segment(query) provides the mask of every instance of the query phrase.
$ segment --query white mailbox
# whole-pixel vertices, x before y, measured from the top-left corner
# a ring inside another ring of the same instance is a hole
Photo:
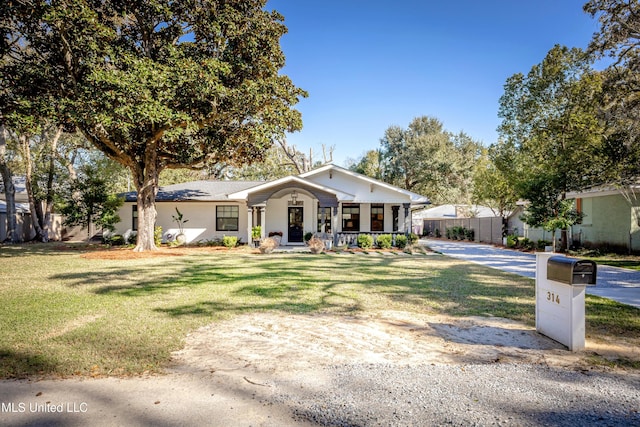
[[[579,351],[585,349],[585,285],[590,284],[595,284],[597,269],[596,265],[593,261],[575,259],[557,255],[552,253],[536,253],[536,327],[537,331],[565,345],[572,351]]]

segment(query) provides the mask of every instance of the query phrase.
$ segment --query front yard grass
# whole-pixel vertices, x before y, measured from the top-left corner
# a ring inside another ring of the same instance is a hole
[[[248,312],[269,311],[300,313],[370,314],[384,310],[447,314],[455,316],[496,316],[519,320],[531,326],[535,321],[534,285],[532,280],[439,255],[398,255],[392,256],[283,254],[257,255],[242,251],[208,253],[195,251],[183,256],[141,258],[125,260],[88,259],[83,257],[84,250],[67,245],[0,246],[0,377],[132,375],[162,371],[169,361],[171,352],[182,348],[186,334],[198,327]],[[596,339],[623,336],[636,346],[640,343],[640,310],[595,297],[587,296],[587,335]]]

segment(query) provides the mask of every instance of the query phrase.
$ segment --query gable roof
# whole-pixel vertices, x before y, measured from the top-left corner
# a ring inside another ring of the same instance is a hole
[[[354,195],[303,179],[299,176],[288,176],[276,180],[260,184],[256,186],[231,194],[230,197],[236,199],[247,199],[249,195],[263,192],[268,193],[271,191],[278,191],[279,188],[285,185],[296,185],[304,189],[307,189],[314,193],[319,192],[328,193],[336,197],[337,201],[353,199]]]
[[[195,201],[214,201],[245,200],[252,198],[252,203],[257,203],[266,196],[278,191],[283,185],[295,186],[308,191],[316,196],[327,200],[332,199],[331,205],[337,201],[349,201],[354,199],[354,195],[344,190],[340,190],[306,179],[330,170],[337,172],[373,185],[393,191],[408,197],[413,204],[431,204],[427,197],[400,188],[332,164],[328,164],[312,171],[298,175],[293,175],[266,182],[262,181],[212,181],[202,180],[160,187],[156,196],[156,202]],[[126,202],[137,202],[136,192],[123,193]]]
[[[332,164],[328,164],[321,167],[299,175],[298,176],[302,178],[306,178],[323,173],[327,171],[335,171],[363,181],[370,184],[376,185],[389,190],[394,191],[407,196],[410,198],[411,202],[421,204],[431,204],[428,198],[424,196],[384,182]]]

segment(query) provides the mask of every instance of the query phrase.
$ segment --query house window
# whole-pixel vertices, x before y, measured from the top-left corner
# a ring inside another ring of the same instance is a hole
[[[216,206],[216,231],[239,231],[239,206]]]
[[[371,231],[384,231],[384,205],[371,205]]]
[[[318,211],[317,232],[326,233],[331,233],[331,207],[322,207],[318,206]]]
[[[138,227],[138,214],[137,205],[133,204],[135,205],[132,205],[132,229],[133,231],[137,231]]]
[[[344,204],[342,208],[342,227],[343,231],[360,231],[360,208],[359,204]]]

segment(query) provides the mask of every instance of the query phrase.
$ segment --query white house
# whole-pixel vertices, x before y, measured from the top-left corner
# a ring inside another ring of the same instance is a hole
[[[273,233],[282,233],[282,243],[288,245],[304,244],[304,234],[308,232],[331,235],[336,244],[353,244],[359,234],[403,234],[411,231],[411,208],[430,203],[426,197],[333,165],[326,165],[317,169],[300,175],[287,177],[268,182],[224,181],[198,181],[161,187],[156,197],[157,225],[162,227],[164,240],[171,240],[178,232],[178,225],[173,219],[178,208],[188,222],[183,226],[188,242],[193,242],[219,239],[226,235],[239,237],[245,243],[251,241],[251,228],[260,224],[263,237]],[[136,192],[125,194],[125,202],[119,213],[121,221],[116,228],[116,233],[126,235],[136,230],[137,222]]]

